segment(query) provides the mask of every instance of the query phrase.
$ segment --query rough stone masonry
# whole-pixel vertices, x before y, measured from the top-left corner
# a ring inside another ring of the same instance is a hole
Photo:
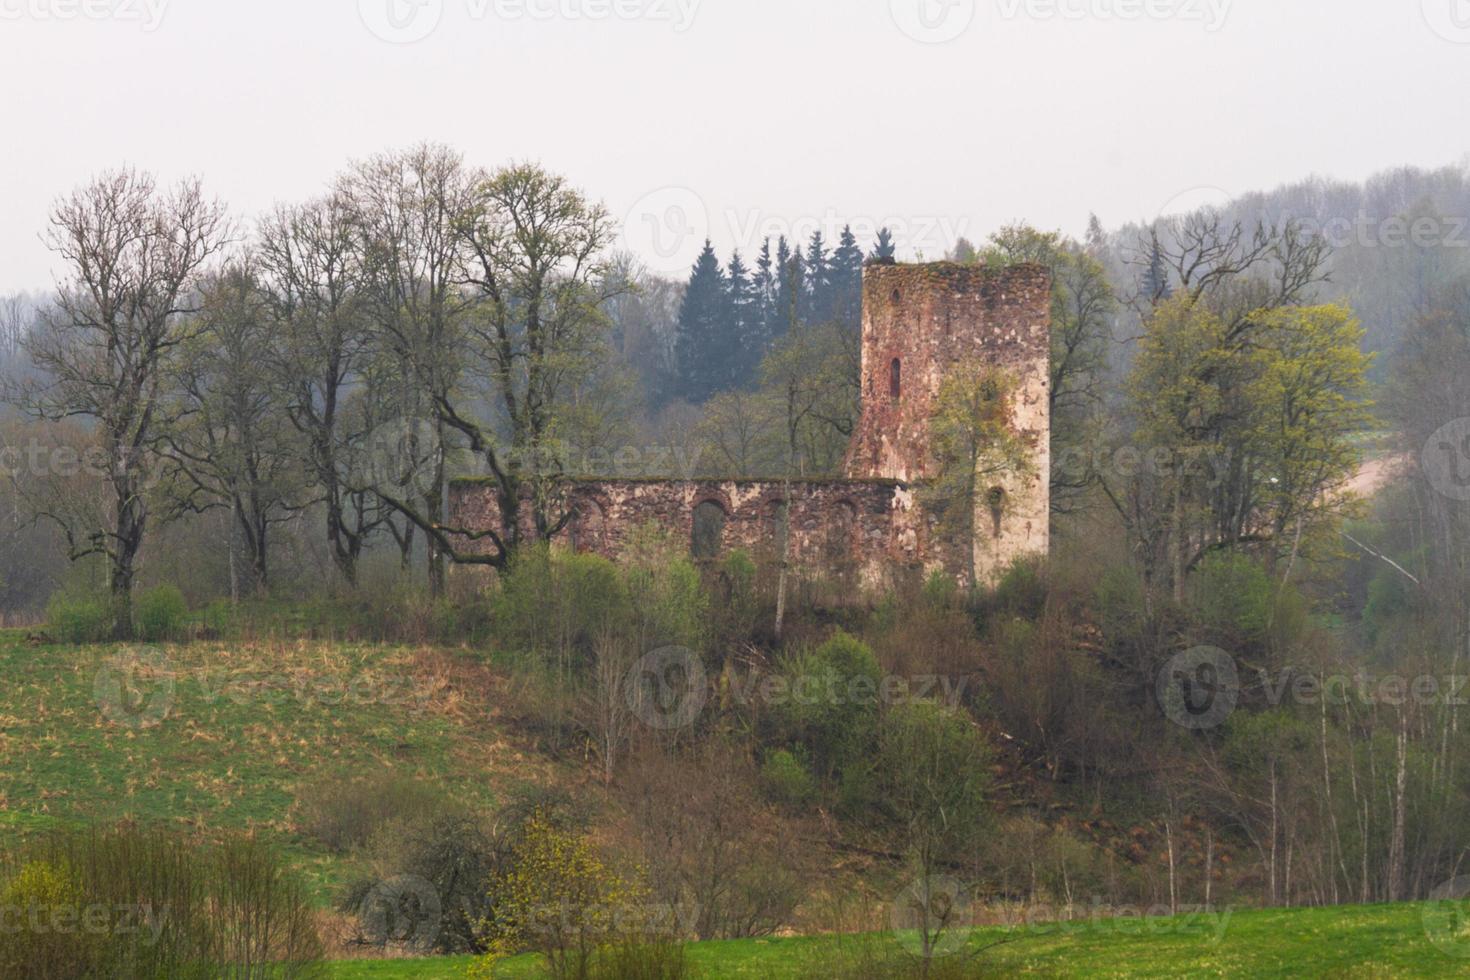
[[[569,481],[561,488],[572,517],[559,537],[560,544],[616,559],[632,530],[650,522],[687,539],[696,558],[712,559],[739,547],[760,562],[779,561],[784,551],[795,566],[815,572],[851,575],[870,587],[892,584],[902,577],[944,571],[964,583],[969,573],[964,548],[973,548],[977,577],[991,581],[1018,557],[1046,554],[1048,544],[1050,427],[1049,404],[1050,276],[1042,266],[1022,265],[1001,268],[943,263],[905,265],[873,261],[864,268],[861,367],[862,415],[848,451],[843,480],[712,479],[670,480],[593,479]],[[1026,469],[995,479],[977,497],[974,541],[957,541],[925,509],[923,487],[935,475],[930,422],[945,371],[970,358],[1004,370],[1015,382],[1007,419],[1030,455]],[[462,479],[451,484],[449,525],[473,531],[499,526],[501,516],[493,483]]]

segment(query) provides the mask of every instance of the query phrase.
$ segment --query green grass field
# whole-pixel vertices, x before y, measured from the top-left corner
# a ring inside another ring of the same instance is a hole
[[[1445,909],[1432,905],[1402,905],[1283,910],[1238,910],[1223,919],[1206,922],[1193,918],[1080,922],[1067,926],[977,929],[971,936],[969,949],[989,948],[977,954],[996,976],[1117,977],[1327,977],[1378,978],[1470,976],[1470,930],[1456,937]],[[775,978],[823,975],[823,964],[841,963],[862,942],[897,951],[898,943],[889,935],[857,938],[800,938],[718,942],[691,945],[688,957],[703,978]],[[432,980],[462,976],[469,961],[463,957],[436,960],[360,961],[334,964],[333,976],[345,980],[377,978]],[[508,979],[541,977],[535,961],[523,958],[507,964],[502,974]]]

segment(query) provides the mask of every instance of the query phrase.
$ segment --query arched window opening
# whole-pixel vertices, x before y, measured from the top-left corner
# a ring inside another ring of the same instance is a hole
[[[999,538],[1001,534],[1001,523],[1006,501],[1006,491],[1001,487],[997,486],[989,489],[986,496],[993,524],[992,533],[994,538]]]
[[[726,518],[725,512],[720,505],[712,501],[704,501],[694,508],[691,547],[692,556],[699,560],[710,560],[718,557],[721,549]]]
[[[569,523],[570,542],[575,552],[596,552],[605,544],[606,526],[606,517],[603,508],[597,501],[588,499],[579,503],[576,508],[576,515]]]
[[[834,504],[826,530],[826,560],[834,566],[840,566],[853,558],[855,531],[857,523],[856,508],[850,501],[842,500]]]

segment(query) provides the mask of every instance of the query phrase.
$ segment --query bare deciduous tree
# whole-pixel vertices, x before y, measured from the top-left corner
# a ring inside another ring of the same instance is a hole
[[[361,424],[366,414],[351,412],[350,405],[370,353],[362,290],[361,265],[351,213],[344,195],[338,193],[299,206],[279,208],[264,221],[259,230],[257,252],[265,295],[279,327],[273,368],[287,392],[287,417],[306,442],[306,457],[323,511],[332,561],[347,584],[356,586],[359,560],[370,535],[381,524],[384,509],[375,494],[353,485],[354,459],[368,433]]]
[[[227,269],[204,286],[197,331],[180,347],[168,380],[176,422],[165,431],[164,451],[179,481],[174,503],[180,512],[227,507],[232,515],[230,548],[232,595],[238,597],[238,580],[235,569],[236,539],[244,543],[252,591],[263,592],[269,583],[269,543],[273,527],[293,518],[303,494],[301,456],[286,414],[287,392],[270,367],[277,344],[278,324],[270,315],[249,259]]]
[[[379,494],[429,535],[428,573],[431,588],[437,596],[444,588],[446,541],[434,530],[444,525],[445,465],[442,449],[445,433],[444,406],[451,402],[462,371],[465,320],[474,299],[464,285],[468,276],[467,230],[477,204],[477,176],[456,152],[442,145],[422,144],[405,151],[380,155],[358,163],[344,179],[342,189],[349,207],[364,276],[366,306],[377,342],[402,369],[404,423],[432,422],[439,445],[407,495]]]
[[[39,512],[61,526],[72,561],[94,553],[107,556],[113,609],[113,635],[123,640],[132,634],[131,596],[137,561],[149,520],[145,470],[166,423],[163,387],[168,359],[187,336],[197,282],[206,263],[225,243],[230,229],[223,205],[205,197],[196,181],[160,192],[152,175],[124,168],[103,174],[54,204],[45,241],[69,268],[41,330],[26,341],[27,352],[46,378],[18,385],[15,399],[31,414],[44,419],[85,418],[94,421],[106,464],[111,503],[106,520],[84,527],[42,504]]]

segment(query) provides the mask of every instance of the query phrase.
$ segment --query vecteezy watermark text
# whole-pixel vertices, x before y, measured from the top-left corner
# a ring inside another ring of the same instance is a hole
[[[488,22],[509,23],[524,21],[543,23],[556,21],[577,22],[641,21],[670,25],[675,33],[684,33],[692,27],[702,0],[457,0],[457,6],[462,6],[464,16],[474,23]],[[361,22],[373,35],[389,43],[408,44],[423,40],[435,32],[443,22],[446,0],[357,0]]]
[[[1284,705],[1341,707],[1351,704],[1366,707],[1441,706],[1470,707],[1470,675],[1374,673],[1366,667],[1347,672],[1324,672],[1287,667],[1272,672],[1262,667],[1250,672],[1242,670],[1234,657],[1217,647],[1195,647],[1174,656],[1160,669],[1156,682],[1156,697],[1166,718],[1183,728],[1200,731],[1218,728],[1233,714],[1249,688],[1252,699],[1274,709]]]
[[[870,676],[817,671],[809,673],[752,673],[728,678],[727,692],[733,704],[743,707],[757,706],[776,707],[853,706],[890,707],[922,701],[938,701],[952,708],[960,705],[971,679],[934,674]],[[710,676],[698,654],[684,647],[672,646],[655,650],[638,659],[622,678],[622,691],[628,708],[648,727],[665,731],[695,724],[709,698]]]
[[[138,729],[160,725],[173,713],[186,681],[192,680],[200,701],[210,706],[224,700],[237,705],[295,703],[329,708],[341,706],[362,707],[373,705],[402,708],[416,714],[426,711],[431,700],[444,688],[440,679],[366,671],[347,673],[280,672],[245,668],[219,669],[205,667],[189,672],[178,671],[161,648],[123,650],[103,663],[94,677],[94,697],[103,716],[113,723]]]
[[[0,0],[0,21],[17,21],[21,20],[67,22],[79,20],[98,21],[113,21],[139,24],[144,32],[154,32],[161,24],[170,0]]]
[[[0,904],[0,935],[37,934],[111,936],[142,936],[146,945],[156,944],[167,923],[168,908],[158,909],[147,903],[117,903],[59,904],[31,903],[27,904]]]

